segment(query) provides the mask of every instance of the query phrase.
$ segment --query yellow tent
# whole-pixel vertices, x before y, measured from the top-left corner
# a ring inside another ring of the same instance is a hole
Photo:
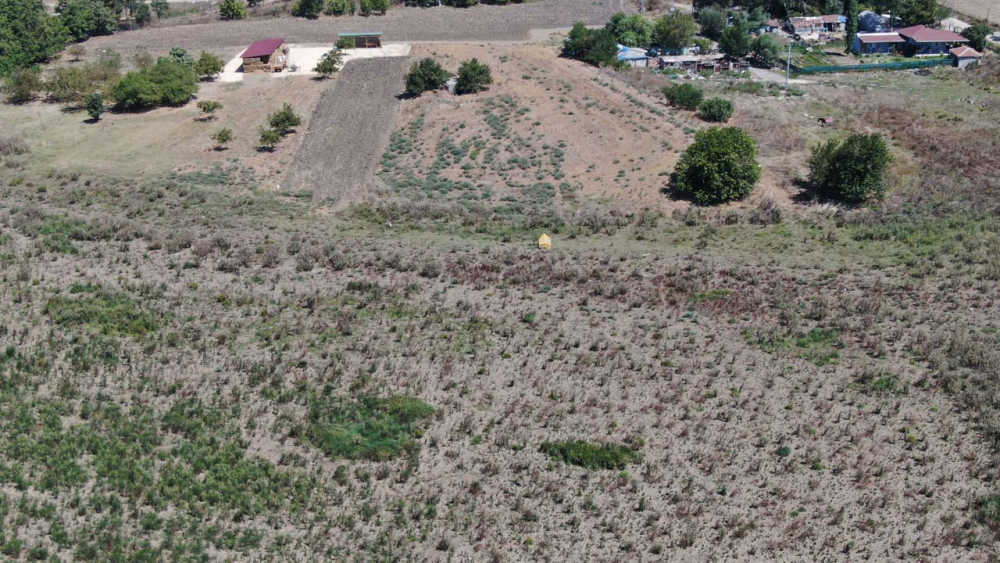
[[[550,238],[547,234],[543,233],[538,240],[538,247],[541,249],[551,249],[552,244]]]

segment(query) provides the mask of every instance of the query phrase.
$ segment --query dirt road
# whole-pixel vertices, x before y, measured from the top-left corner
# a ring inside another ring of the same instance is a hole
[[[531,29],[567,28],[580,21],[590,24],[604,24],[619,7],[619,0],[543,0],[536,2],[503,6],[481,5],[465,9],[443,7],[417,8],[393,7],[385,16],[325,18],[315,20],[291,17],[246,21],[228,21],[193,25],[160,27],[93,38],[86,42],[87,49],[93,52],[106,48],[112,48],[128,54],[143,49],[153,52],[164,52],[173,47],[182,47],[192,51],[208,50],[233,56],[253,41],[268,37],[283,38],[290,43],[333,43],[339,32],[382,31],[385,42],[412,41],[478,41],[527,40]]]
[[[404,87],[403,77],[408,68],[410,61],[408,57],[392,57],[355,60],[346,65],[337,85],[324,93],[315,110],[304,140],[296,154],[288,176],[289,188],[297,191],[310,189],[313,193],[313,201],[341,208],[349,203],[363,200],[365,195],[371,193],[378,181],[375,171],[395,125]]]

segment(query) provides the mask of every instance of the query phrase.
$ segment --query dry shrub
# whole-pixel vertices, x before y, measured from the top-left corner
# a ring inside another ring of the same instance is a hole
[[[25,154],[29,152],[29,148],[26,142],[20,138],[12,137],[2,137],[0,140],[0,156],[9,156]]]
[[[275,245],[265,245],[261,251],[261,265],[266,268],[274,268],[281,264],[283,257],[281,249]]]

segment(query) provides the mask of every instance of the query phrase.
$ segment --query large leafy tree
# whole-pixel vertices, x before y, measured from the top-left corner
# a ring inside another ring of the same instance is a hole
[[[858,29],[858,17],[857,0],[844,0],[844,8],[843,15],[847,18],[846,27],[846,32],[845,45],[846,52],[851,52]]]
[[[948,9],[938,4],[937,0],[900,0],[899,14],[907,25],[935,25],[948,15]]]
[[[580,60],[598,66],[614,64],[618,49],[614,37],[605,29],[595,30],[587,28],[583,23],[576,23],[564,43],[562,52],[563,56]]]
[[[117,18],[113,10],[105,5],[101,0],[71,0],[63,7],[60,17],[75,41],[82,41],[92,36],[109,35],[115,32],[117,25]]]
[[[734,25],[725,29],[719,41],[720,50],[731,58],[741,58],[748,55],[751,49],[751,37],[748,30],[742,25]]]
[[[219,13],[223,19],[232,20],[246,19],[248,13],[246,4],[241,0],[223,0],[219,8]]]
[[[774,66],[781,60],[781,49],[773,35],[763,34],[751,40],[752,59],[755,64],[762,67],[769,68]]]
[[[962,36],[969,40],[969,45],[978,51],[984,52],[988,46],[988,38],[993,31],[990,26],[983,24],[978,24],[967,28],[962,31]]]
[[[653,25],[653,43],[660,47],[677,49],[686,47],[690,45],[695,34],[698,30],[698,25],[692,15],[677,11],[661,17]]]
[[[714,7],[708,7],[698,12],[697,17],[699,23],[701,27],[701,34],[713,40],[718,40],[721,36],[726,27],[727,21],[726,13],[721,9]]]
[[[755,140],[743,130],[737,127],[711,127],[698,132],[695,141],[683,154],[671,177],[672,188],[679,195],[690,198],[700,205],[711,205],[742,199],[752,192],[761,175],[761,170],[757,160],[758,150]]]
[[[619,43],[627,46],[645,48],[649,47],[653,41],[653,25],[640,14],[625,15],[624,13],[615,13],[605,27],[605,28],[615,39]]]
[[[456,89],[456,94],[468,94],[480,92],[493,82],[490,66],[473,59],[463,62],[459,69],[457,78]]]
[[[45,61],[61,51],[69,41],[70,36],[61,19],[49,16],[40,0],[0,0],[0,76],[7,76],[16,69],[23,68]]]
[[[418,96],[426,91],[437,90],[444,87],[449,77],[449,73],[438,63],[434,59],[427,57],[413,64],[405,78],[406,92],[413,96]]]

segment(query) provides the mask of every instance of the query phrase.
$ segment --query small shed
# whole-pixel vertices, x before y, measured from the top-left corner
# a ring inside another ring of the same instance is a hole
[[[354,40],[354,48],[381,48],[381,32],[359,32],[355,33],[339,33],[337,38],[349,38]]]
[[[279,72],[284,69],[286,58],[283,51],[276,55],[282,47],[284,43],[284,39],[268,39],[254,42],[246,49],[242,55],[244,73],[265,72]]]
[[[963,69],[973,64],[978,64],[981,60],[983,55],[971,47],[965,46],[962,46],[951,49],[949,52],[955,66]]]
[[[547,234],[543,233],[538,240],[538,247],[541,249],[551,249],[552,244],[550,238]]]

